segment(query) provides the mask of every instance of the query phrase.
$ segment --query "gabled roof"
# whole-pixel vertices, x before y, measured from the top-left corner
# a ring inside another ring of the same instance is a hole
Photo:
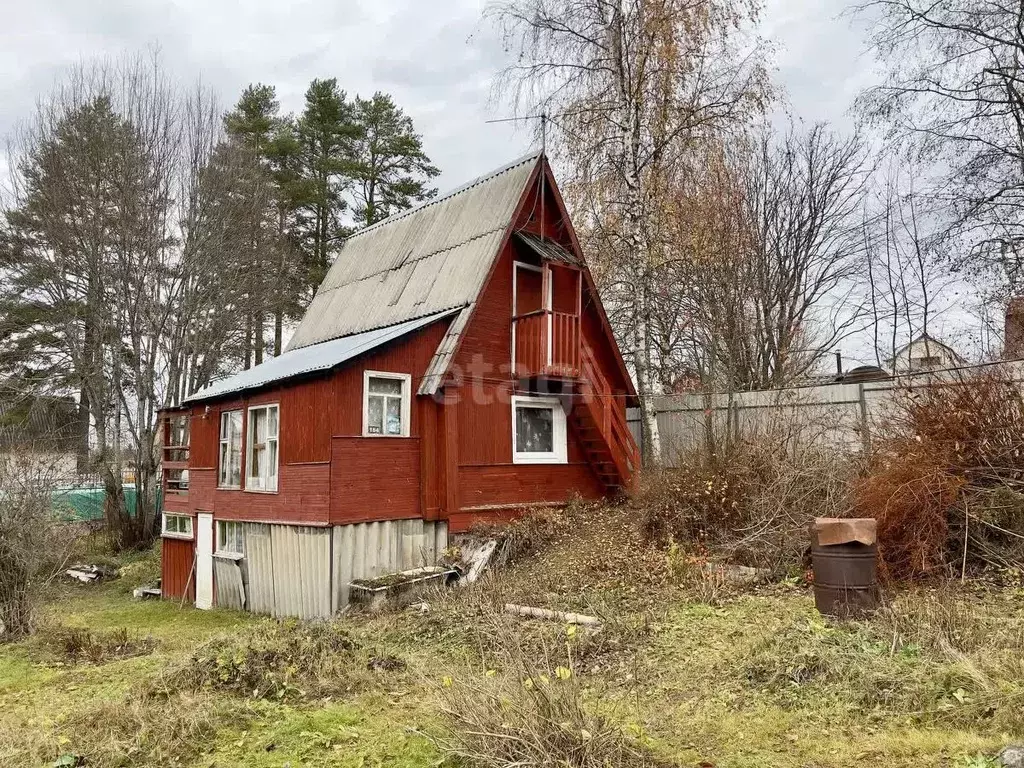
[[[908,343],[896,350],[895,357],[899,357],[916,344],[923,343],[930,345],[934,345],[946,351],[953,357],[959,360],[963,359],[961,355],[953,348],[949,345],[935,338],[927,333],[922,333]]]
[[[314,297],[283,355],[215,384],[187,399],[193,402],[332,367],[444,316],[455,315],[425,372],[417,394],[434,395],[443,384],[485,284],[516,219],[537,174],[544,174],[567,226],[572,245],[570,250],[522,232],[515,233],[521,242],[543,258],[580,267],[609,338],[611,329],[549,168],[541,153],[533,153],[491,172],[435,200],[397,214],[351,235],[344,243],[334,263]],[[635,397],[635,390],[619,350],[612,341],[614,353],[629,395]]]
[[[261,364],[218,381],[186,398],[185,403],[211,399],[259,387],[305,374],[328,370],[344,362],[421,328],[458,310],[434,314],[386,327],[327,341],[288,351]]]
[[[290,350],[472,304],[480,292],[541,155],[536,152],[477,179],[436,200],[392,216],[353,234],[345,241],[332,268],[318,290],[288,346]]]

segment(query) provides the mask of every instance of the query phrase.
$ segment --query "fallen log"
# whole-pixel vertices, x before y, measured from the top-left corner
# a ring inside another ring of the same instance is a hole
[[[505,604],[505,612],[516,615],[560,621],[564,623],[591,626],[598,626],[602,623],[597,617],[568,612],[556,611],[548,609],[514,604]]]

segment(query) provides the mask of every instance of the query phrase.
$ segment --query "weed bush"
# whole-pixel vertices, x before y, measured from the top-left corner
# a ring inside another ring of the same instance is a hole
[[[564,766],[568,768],[645,768],[661,765],[637,733],[629,734],[610,712],[598,712],[585,701],[586,688],[578,679],[571,654],[564,655],[561,663],[553,662],[550,654],[537,655],[522,644],[519,634],[507,624],[494,620],[487,629],[496,648],[489,661],[490,666],[475,677],[453,672],[445,676],[437,690],[445,723],[430,736],[445,755],[459,764],[492,768],[510,768],[524,766]]]
[[[677,467],[648,474],[632,503],[644,520],[647,533],[656,540],[672,540],[699,553],[717,555],[747,565],[782,573],[798,566],[808,545],[808,528],[814,517],[839,515],[847,504],[847,485],[857,465],[846,453],[814,448],[800,443],[788,445],[770,434],[739,442],[721,456],[698,451],[680,456]]]
[[[44,626],[39,633],[39,641],[49,654],[61,662],[74,664],[81,663],[100,664],[114,660],[150,654],[156,647],[158,642],[152,637],[130,632],[126,627],[109,631],[96,631],[82,627],[70,627],[58,624]]]
[[[215,638],[198,647],[190,656],[169,668],[160,683],[169,690],[201,691],[205,690],[222,691],[256,699],[295,699],[348,693],[362,685],[368,674],[365,663],[357,658],[355,641],[345,631],[330,623],[300,623],[295,620],[253,625],[240,632]]]

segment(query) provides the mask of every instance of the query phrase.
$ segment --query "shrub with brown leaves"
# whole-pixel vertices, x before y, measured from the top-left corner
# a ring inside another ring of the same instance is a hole
[[[932,381],[926,385],[907,388],[896,400],[865,477],[853,484],[853,515],[877,518],[882,576],[894,581],[941,575],[947,567],[1002,560],[1008,565],[1014,556],[994,551],[1001,548],[990,515],[985,500],[995,488],[1017,498],[1024,489],[1024,399],[1019,384],[1003,373],[993,371],[951,381]],[[971,542],[979,538],[968,530],[973,520],[983,529],[987,555]],[[1003,530],[1002,543],[1018,547],[1022,531]]]

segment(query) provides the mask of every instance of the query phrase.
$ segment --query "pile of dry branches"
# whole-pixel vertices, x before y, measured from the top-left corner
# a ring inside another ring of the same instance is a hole
[[[833,448],[823,448],[798,436],[774,431],[741,439],[719,454],[699,450],[680,457],[677,467],[648,475],[636,500],[651,536],[665,540],[669,536],[683,546],[695,546],[710,554],[743,564],[781,572],[799,565],[808,543],[808,528],[814,517],[840,515],[847,503],[847,484],[857,465],[849,454]]]
[[[877,441],[868,474],[853,486],[853,513],[876,518],[883,574],[890,579],[909,579],[955,571],[963,576],[971,565],[1017,566],[1024,561],[1024,399],[1019,384],[1004,372],[992,371],[970,377],[907,389],[896,400],[883,439]]]

